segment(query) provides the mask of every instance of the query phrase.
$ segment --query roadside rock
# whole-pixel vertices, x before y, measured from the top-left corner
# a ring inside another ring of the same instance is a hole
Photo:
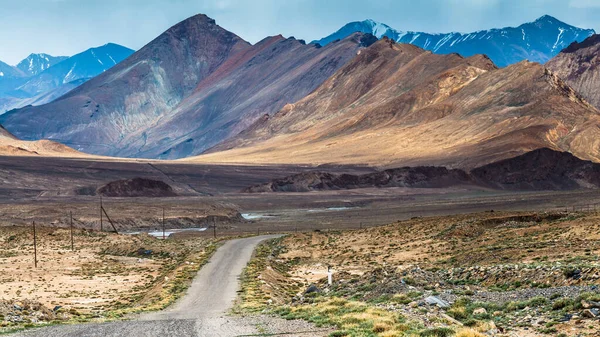
[[[582,299],[581,304],[584,309],[596,308],[600,308],[600,302],[591,301],[587,301],[583,300]]]
[[[443,309],[449,308],[450,306],[450,304],[448,302],[441,299],[435,296],[430,296],[424,299],[424,301],[429,305],[435,305]]]
[[[473,311],[473,315],[485,315],[487,314],[487,310],[484,308],[477,308]]]
[[[589,318],[595,318],[600,314],[600,310],[595,308],[591,308],[593,309],[585,309],[582,314],[582,317]]]
[[[321,291],[316,285],[312,284],[306,289],[305,294],[316,293],[320,293]]]

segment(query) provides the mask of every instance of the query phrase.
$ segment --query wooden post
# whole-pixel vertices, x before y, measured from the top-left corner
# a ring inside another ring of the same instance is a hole
[[[107,219],[111,225],[115,233],[118,234],[118,232],[114,224],[108,215],[106,211],[102,206],[101,209],[101,210],[107,218]]]
[[[72,251],[74,251],[74,246],[73,229],[73,222],[72,211],[70,211],[70,229],[71,247]]]
[[[34,265],[36,269],[37,267],[37,243],[36,228],[35,221],[33,221],[33,230],[34,254]]]
[[[163,234],[162,236],[164,241],[165,239],[165,211],[163,207],[162,212],[162,229]]]
[[[100,230],[102,233],[103,229],[103,206],[102,197],[100,197]]]
[[[214,217],[213,219],[213,233],[215,240],[216,238],[216,221]]]

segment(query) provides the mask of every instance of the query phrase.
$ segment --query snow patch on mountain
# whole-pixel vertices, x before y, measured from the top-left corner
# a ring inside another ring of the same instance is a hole
[[[580,42],[596,32],[592,29],[582,29],[567,24],[550,16],[546,15],[532,22],[525,23],[517,27],[508,27],[497,29],[482,30],[470,33],[459,33],[455,32],[436,34],[396,30],[385,24],[371,19],[363,21],[349,23],[336,32],[324,38],[312,42],[325,45],[339,39],[342,39],[357,31],[372,34],[378,38],[385,36],[398,42],[412,44],[439,54],[458,53],[466,57],[478,54],[486,54],[499,66],[503,67],[526,59],[536,62],[544,63],[570,44],[575,41]]]
[[[65,60],[69,57],[63,56],[57,56],[57,57],[42,53],[35,53],[30,55],[15,66],[29,76],[34,76]]]

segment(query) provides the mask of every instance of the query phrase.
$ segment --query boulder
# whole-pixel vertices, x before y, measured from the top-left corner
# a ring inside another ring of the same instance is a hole
[[[316,293],[320,293],[321,291],[316,285],[312,284],[306,289],[305,294]]]
[[[600,302],[590,301],[583,300],[582,299],[581,304],[584,309],[596,308],[600,308]]]
[[[582,317],[589,318],[596,318],[600,312],[599,311],[598,309],[593,308],[591,309],[585,309],[582,314]]]
[[[434,305],[439,307],[440,308],[445,309],[450,307],[450,304],[446,301],[443,300],[438,297],[434,296],[430,296],[424,299],[424,301],[429,305]]]
[[[477,308],[473,311],[473,315],[485,315],[487,314],[487,310],[484,308]]]

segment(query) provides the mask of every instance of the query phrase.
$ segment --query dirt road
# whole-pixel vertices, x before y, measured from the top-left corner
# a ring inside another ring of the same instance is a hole
[[[239,285],[239,276],[251,257],[254,249],[261,241],[278,236],[261,236],[227,241],[213,256],[210,262],[201,269],[185,296],[171,308],[161,312],[145,314],[131,321],[56,326],[22,332],[14,336],[62,337],[67,336],[121,336],[226,336],[255,335],[266,326],[270,330],[277,329],[289,336],[288,332],[314,330],[298,322],[286,324],[277,319],[263,318],[242,318],[226,316],[227,310],[231,307],[236,296]],[[298,334],[304,336],[309,336],[314,334]]]

